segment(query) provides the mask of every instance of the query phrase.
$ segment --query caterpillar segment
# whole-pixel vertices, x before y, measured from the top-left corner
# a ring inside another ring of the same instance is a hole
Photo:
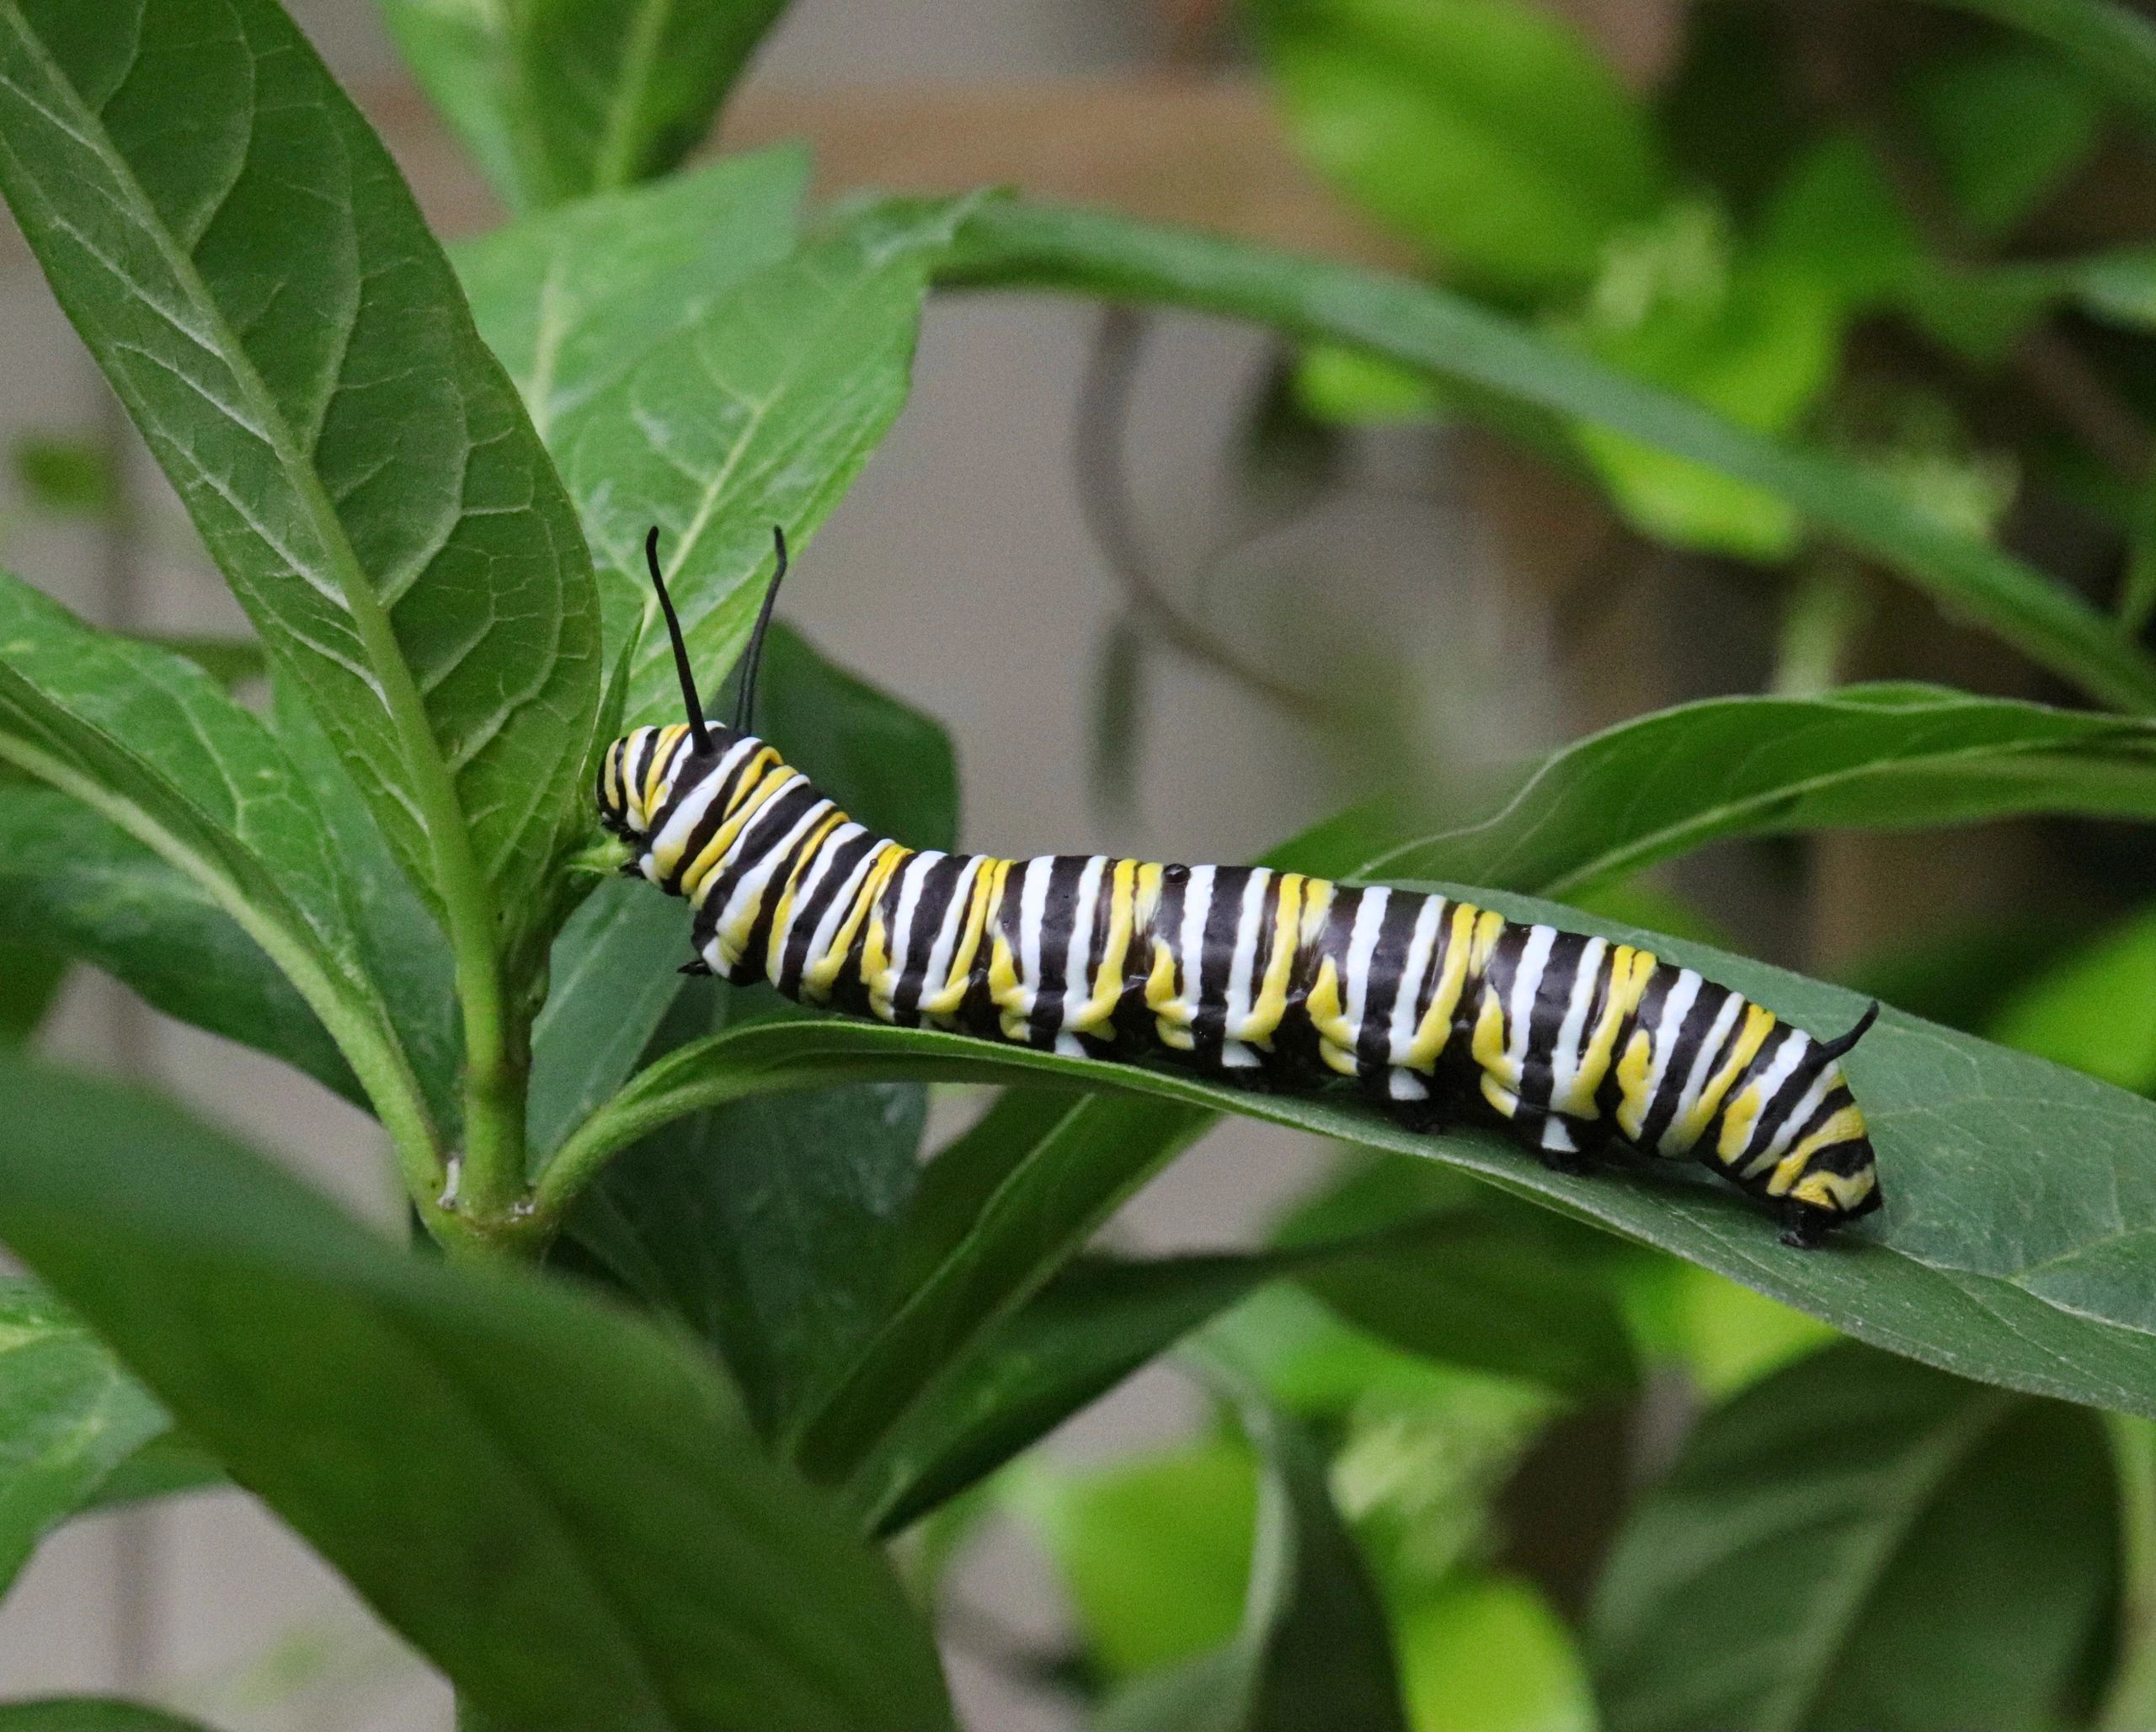
[[[601,821],[638,851],[628,869],[692,905],[693,970],[770,985],[803,1004],[1055,1052],[1128,1060],[1155,1058],[1251,1085],[1304,1090],[1344,1079],[1409,1123],[1430,1126],[1464,1110],[1493,1118],[1553,1166],[1579,1170],[1621,1147],[1662,1158],[1693,1158],[1766,1203],[1800,1246],[1880,1205],[1874,1151],[1839,1062],[1876,1015],[1836,1041],[1817,1040],[1735,992],[1635,946],[1529,924],[1438,895],[1347,885],[1259,867],[1165,865],[1092,855],[1017,860],[909,850],[852,822],[766,743],[741,727],[706,726],[692,701],[691,725],[640,728],[612,744],[598,777]]]

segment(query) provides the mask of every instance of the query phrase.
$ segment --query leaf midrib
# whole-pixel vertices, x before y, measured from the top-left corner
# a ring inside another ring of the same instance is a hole
[[[101,111],[95,110],[12,3],[5,14],[29,57],[73,100],[86,121],[78,136],[122,189],[132,219],[156,249],[216,342],[216,350],[259,423],[249,430],[266,445],[300,499],[364,648],[414,786],[435,861],[436,891],[449,917],[460,994],[467,1012],[468,1051],[491,1049],[499,1034],[475,1025],[499,1022],[499,985],[494,965],[492,898],[480,873],[457,791],[388,620],[312,464],[302,458],[286,419],[189,253],[179,248],[129,162],[113,144]],[[157,309],[124,271],[108,266],[133,298]],[[254,157],[256,142],[251,129],[247,158]],[[251,40],[246,45],[251,60],[259,61]]]
[[[593,190],[604,192],[628,185],[631,178],[632,130],[636,113],[648,92],[659,45],[672,10],[671,0],[647,0],[638,13],[622,63],[622,75],[616,80],[594,164]]]

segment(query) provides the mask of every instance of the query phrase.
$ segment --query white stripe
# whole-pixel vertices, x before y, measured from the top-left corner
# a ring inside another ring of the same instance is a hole
[[[810,976],[823,964],[839,929],[849,914],[867,874],[872,871],[882,850],[878,845],[866,849],[828,906],[812,935],[804,959],[803,973],[804,991]]]
[[[1701,1044],[1663,1136],[1679,1131],[1688,1116],[1693,1111],[1716,1068],[1716,1061],[1727,1037],[1741,1013],[1744,1002],[1740,994],[1730,992]]]
[[[1779,1162],[1831,1092],[1842,1080],[1838,1066],[1831,1063],[1826,1067],[1787,1116],[1767,1148],[1751,1159],[1741,1176],[1753,1177]]]
[[[1399,990],[1393,1005],[1389,1034],[1388,1062],[1396,1069],[1403,1067],[1426,1005],[1422,1003],[1421,989],[1447,903],[1445,898],[1433,895],[1426,898],[1419,912],[1402,963]]]
[[[1560,1110],[1572,1111],[1570,1098],[1579,1075],[1583,1056],[1581,1047],[1587,1016],[1608,946],[1604,939],[1591,938],[1581,954],[1571,996],[1552,1055],[1551,1105]]]
[[[768,886],[777,868],[808,829],[835,808],[832,801],[824,798],[813,802],[800,819],[776,845],[762,853],[744,875],[723,910],[716,930],[729,940],[729,949],[739,943],[734,930],[750,914]]]
[[[1203,961],[1203,937],[1214,893],[1215,869],[1212,865],[1191,867],[1186,884],[1180,940],[1180,953],[1182,972],[1177,1005],[1186,1022],[1194,1018],[1201,992]]]
[[[1390,893],[1383,887],[1364,891],[1352,930],[1346,962],[1347,976],[1346,1017],[1354,1030],[1356,1041],[1359,1045],[1366,1008],[1369,973]]]
[[[797,889],[781,930],[776,934],[776,951],[781,959],[804,909],[812,903],[819,887],[847,845],[866,832],[862,826],[848,820],[834,829],[819,849],[808,874]]]
[[[947,855],[937,850],[926,850],[913,856],[901,870],[899,902],[894,913],[889,950],[890,969],[887,976],[893,993],[905,973],[912,946],[912,932],[927,873]]]
[[[1226,992],[1226,1015],[1223,1030],[1227,1039],[1241,1039],[1251,1019],[1257,958],[1260,945],[1259,928],[1267,886],[1273,875],[1268,869],[1256,868],[1249,874],[1239,915]]]
[[[976,855],[966,859],[932,945],[923,977],[921,1003],[925,1003],[944,989],[960,930],[964,925],[973,887],[984,865],[984,857]]]
[[[1063,990],[1057,1024],[1059,1032],[1070,1024],[1074,1009],[1082,1009],[1091,996],[1092,958],[1091,951],[1099,892],[1107,866],[1106,856],[1091,856],[1081,871],[1064,973]]]
[[[1696,1000],[1703,978],[1689,968],[1681,971],[1677,983],[1666,995],[1652,1036],[1653,1056],[1638,1124],[1625,1127],[1628,1135],[1636,1136],[1653,1113],[1684,1022]]]
[[[1522,1074],[1537,994],[1557,934],[1552,927],[1538,925],[1531,926],[1515,971],[1508,1011],[1511,1020],[1505,1058],[1511,1072],[1508,1082],[1516,1089]]]
[[[1797,1070],[1809,1046],[1809,1038],[1801,1031],[1791,1028],[1768,1071],[1748,1088],[1757,1090],[1761,1107],[1748,1134],[1746,1143],[1732,1159],[1742,1159],[1759,1142],[1762,1131],[1767,1128],[1766,1113],[1778,1091]]]
[[[678,855],[731,773],[753,743],[745,739],[730,749],[717,766],[677,807],[652,840],[650,851],[654,859],[671,849],[677,858],[668,866],[678,863]]]

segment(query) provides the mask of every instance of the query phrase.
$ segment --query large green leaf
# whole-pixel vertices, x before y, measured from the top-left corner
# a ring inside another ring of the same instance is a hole
[[[86,948],[110,955],[122,977],[169,982],[171,962],[141,954],[174,935],[198,957],[219,959],[249,999],[205,1014],[218,1026],[276,1042],[319,1075],[337,1076],[307,1025],[319,1019],[393,1135],[412,1182],[422,1187],[439,1182],[434,1132],[405,1053],[366,968],[353,930],[345,878],[306,779],[265,728],[197,667],[168,651],[93,631],[27,586],[0,575],[0,760],[49,784],[158,857],[270,957],[311,1011],[280,1038],[261,1022],[288,1003],[204,910],[167,894],[140,898],[132,909],[149,922],[126,930],[127,906],[82,907],[82,895],[119,887],[141,857],[63,818],[45,846],[83,839],[95,852],[33,893],[70,917]],[[0,791],[26,847],[35,848],[41,808],[14,786]],[[184,989],[191,1010],[200,988]]]
[[[808,164],[801,152],[782,148],[724,160],[643,188],[590,199],[511,223],[453,248],[451,254],[480,332],[508,369],[542,437],[552,438],[558,422],[621,376],[663,338],[696,324],[744,278],[783,258],[795,246]]]
[[[57,950],[0,940],[0,1046],[22,1046],[34,1036],[57,996],[66,973],[67,957]],[[5,796],[0,796],[0,825],[6,823]],[[0,861],[12,864],[4,843],[0,843]]]
[[[32,1282],[0,1281],[0,1592],[12,1582],[43,1535],[85,1505],[112,1471],[168,1426],[163,1410],[116,1363],[94,1336]]]
[[[51,788],[0,786],[0,929],[102,969],[167,1015],[277,1057],[363,1106],[368,1100],[348,1063],[303,996],[208,888],[88,807]]]
[[[1522,0],[1263,0],[1253,8],[1261,47],[1300,148],[1323,172],[1438,263],[1474,280],[1511,290],[1577,286],[1593,279],[1611,232],[1650,211],[1660,180],[1654,142],[1641,107],[1576,29]]]
[[[882,1560],[853,1538],[837,1514],[754,1446],[728,1388],[701,1357],[645,1323],[515,1270],[460,1267],[399,1254],[267,1164],[156,1101],[1,1061],[0,1237],[77,1309],[202,1444],[298,1531],[487,1715],[531,1728],[937,1727],[949,1723],[933,1648]]]
[[[445,907],[470,994],[487,993],[498,951],[541,911],[533,896],[574,813],[600,685],[596,601],[574,513],[499,364],[478,338],[451,270],[383,147],[273,0],[137,0],[88,10],[67,0],[10,0],[0,11],[0,185],[63,306],[141,429],[283,674],[307,697],[407,868]]]
[[[1559,896],[1582,890],[1725,838],[1844,828],[1911,829],[2045,811],[2156,820],[2156,724],[1913,685],[1870,685],[1806,698],[1749,697],[1705,700],[1619,724],[1523,768],[1490,803],[1490,815],[1466,826],[1418,822],[1412,802],[1396,800],[1356,810],[1310,830],[1280,852],[1298,868],[1351,877],[1449,877]]]
[[[1986,1031],[1994,1038],[2139,1093],[2156,1093],[2156,914],[2145,910],[2111,927],[2019,986],[1999,1008]]]
[[[1419,1136],[1335,1095],[1253,1095],[1176,1074],[990,1045],[954,1035],[825,1020],[748,1029],[676,1053],[640,1075],[542,1179],[542,1208],[616,1144],[688,1111],[762,1090],[889,1076],[1047,1080],[1118,1092],[1073,1105],[1060,1132],[1002,1180],[967,1235],[918,1279],[863,1372],[808,1433],[803,1458],[821,1474],[851,1464],[916,1395],[931,1367],[1038,1287],[1114,1207],[1218,1111],[1235,1112],[1348,1142],[1438,1159],[1701,1264],[1867,1340],[1967,1376],[2122,1410],[2156,1414],[2156,1304],[2138,1271],[2156,1226],[2143,1200],[2156,1194],[2156,1104],[2033,1058],[1889,1011],[1848,1064],[1880,1152],[1885,1214],[1809,1255],[1781,1245],[1754,1205],[1689,1164],[1641,1174],[1556,1175],[1488,1132]],[[1749,961],[1516,896],[1461,891],[1508,914],[1634,941],[1728,983],[1805,1028],[1845,1029],[1863,1005],[1854,995]],[[1170,1103],[1158,1116],[1138,1095]]]
[[[1961,222],[1978,236],[1994,241],[2013,231],[2037,210],[2087,157],[2096,142],[2102,116],[2089,84],[2053,54],[2011,42],[1921,68],[1900,94],[1938,168],[1942,187]]]
[[[1385,1607],[1353,1540],[1332,1504],[1325,1458],[1297,1423],[1246,1390],[1236,1398],[1241,1418],[1261,1460],[1257,1519],[1241,1626],[1224,1647],[1175,1669],[1141,1679],[1110,1701],[1095,1724],[1101,1732],[1290,1732],[1321,1726],[1340,1732],[1407,1732],[1397,1664]]]
[[[885,1318],[896,1283],[900,1223],[913,1194],[926,1104],[924,1090],[905,1083],[868,1083],[784,1097],[744,1100],[671,1124],[611,1168],[580,1206],[568,1229],[579,1245],[648,1308],[672,1314],[714,1345],[733,1371],[759,1431],[775,1437],[851,1359]],[[728,1025],[769,995],[739,993],[714,983],[679,1004],[659,1039],[668,1046]]]
[[[678,967],[689,956],[689,909],[638,880],[606,883],[573,916],[553,947],[549,996],[533,1028],[530,1137],[535,1151],[547,1154],[629,1075],[679,992]],[[766,645],[757,723],[766,737],[862,823],[917,847],[947,849],[954,845],[958,820],[958,775],[951,740],[940,725],[825,660],[798,633],[776,625]]]
[[[744,642],[772,569],[772,526],[783,527],[797,558],[875,448],[905,402],[927,272],[977,200],[874,205],[848,217],[829,236],[744,278],[693,322],[648,348],[634,364],[556,418],[549,436],[597,557],[611,645],[656,615],[643,552],[648,530],[654,525],[693,659],[709,680],[732,664]],[[675,717],[681,701],[664,632],[642,632],[626,714],[630,725]]]
[[[2068,589],[1994,548],[1941,527],[1880,481],[1853,466],[1740,429],[1702,408],[1620,374],[1453,293],[1403,279],[1091,211],[1001,203],[984,207],[967,226],[941,274],[951,284],[1040,287],[1183,306],[1257,322],[1304,340],[1345,343],[1416,370],[1464,382],[1508,402],[1572,417],[1745,482],[1788,503],[1816,530],[1870,554],[1951,608],[2090,692],[2122,707],[2156,710],[2156,663]]]
[[[1020,1309],[990,1330],[929,1388],[853,1476],[848,1496],[878,1531],[895,1532],[989,1474],[1251,1290],[1310,1260],[1291,1254],[1187,1255],[1139,1261],[1111,1257],[1080,1258]]]
[[[1742,1732],[1939,1732],[1977,1725],[2003,1732],[2057,1726],[2067,1689],[2109,1600],[2115,1535],[2102,1429],[2090,1415],[2009,1395],[1849,1346],[1801,1361],[1706,1417],[1668,1477],[1631,1514],[1598,1587],[1589,1630],[1598,1683],[1612,1732],[1674,1732],[1708,1725]]]
[[[380,0],[398,44],[431,96],[461,132],[502,196],[518,209],[552,204],[663,173],[680,163],[710,131],[723,101],[762,36],[783,10],[782,0]]]

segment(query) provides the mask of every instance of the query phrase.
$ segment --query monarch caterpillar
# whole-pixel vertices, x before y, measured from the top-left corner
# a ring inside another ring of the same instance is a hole
[[[761,647],[787,559],[785,540],[745,658],[733,726],[707,724],[658,557],[655,527],[645,551],[672,643],[688,722],[637,729],[609,746],[598,775],[601,823],[641,852],[623,867],[693,905],[691,973],[768,983],[790,999],[903,1026],[927,1025],[1071,1054],[1129,1060],[1156,1056],[1228,1079],[1306,1090],[1350,1077],[1373,1102],[1426,1129],[1477,1098],[1519,1141],[1559,1170],[1583,1170],[1613,1147],[1698,1159],[1777,1212],[1785,1243],[1804,1248],[1880,1205],[1874,1151],[1838,1062],[1872,1025],[1876,1003],[1846,1035],[1820,1041],[1726,988],[1635,946],[1507,919],[1438,894],[1352,886],[1270,869],[1168,865],[1097,855],[1006,859],[911,850],[857,824],[750,729]]]

